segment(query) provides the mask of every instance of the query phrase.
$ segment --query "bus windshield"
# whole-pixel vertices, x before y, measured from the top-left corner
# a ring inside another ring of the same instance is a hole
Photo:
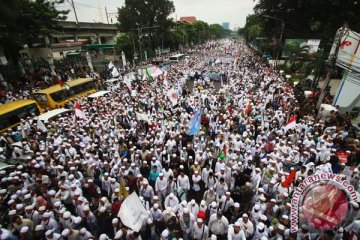
[[[36,103],[33,103],[13,110],[3,114],[0,117],[0,129],[3,130],[8,128],[19,123],[21,119],[25,119],[24,120],[28,117],[33,117],[31,116],[39,115],[40,113],[39,109]]]

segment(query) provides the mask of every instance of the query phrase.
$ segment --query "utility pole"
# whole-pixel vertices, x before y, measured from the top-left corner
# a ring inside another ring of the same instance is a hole
[[[337,38],[333,41],[336,43],[335,50],[329,62],[329,67],[324,84],[319,97],[316,108],[319,109],[322,103],[325,96],[326,90],[331,80],[331,76],[334,69],[336,63],[337,57],[341,43],[343,37],[349,30],[346,24],[344,25],[343,25],[336,37]]]
[[[105,10],[107,21],[108,25],[109,24],[109,20],[106,6],[105,5]]]
[[[74,2],[75,1],[71,0],[71,4],[75,15],[76,23],[77,25],[78,23],[78,19],[75,7]]]
[[[140,58],[140,63],[143,59],[142,56],[141,41],[140,29],[139,24],[137,29],[138,33],[138,38],[139,44]]]
[[[283,36],[284,26],[285,24],[283,19],[281,19],[274,17],[266,15],[262,16],[265,18],[273,19],[281,22],[281,31],[279,40],[280,44],[280,46],[277,51],[276,56],[275,62],[274,66],[275,64],[275,69],[277,69],[278,63],[279,54],[281,49],[282,44],[282,40]]]
[[[142,61],[143,60],[142,55],[141,40],[141,31],[144,29],[148,29],[159,28],[159,26],[147,27],[141,27],[138,25],[139,26],[135,29],[130,29],[133,30],[137,31],[138,35],[139,46],[140,56],[140,61]]]

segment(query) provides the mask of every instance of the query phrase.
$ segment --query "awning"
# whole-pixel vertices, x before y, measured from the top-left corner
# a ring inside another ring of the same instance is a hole
[[[114,48],[114,44],[88,44],[82,47],[85,49],[112,49]]]
[[[82,53],[80,52],[69,52],[65,54],[67,55],[65,56],[78,56]]]

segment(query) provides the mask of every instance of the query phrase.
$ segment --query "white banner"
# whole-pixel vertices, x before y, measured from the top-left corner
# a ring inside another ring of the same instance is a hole
[[[145,121],[149,124],[151,124],[151,121],[148,115],[147,114],[143,114],[138,112],[136,112],[136,115],[139,120],[141,120]]]
[[[138,232],[142,226],[144,220],[146,220],[149,216],[148,212],[146,210],[142,204],[139,198],[135,192],[134,192],[126,198],[123,203],[118,214],[118,216],[121,220],[124,225],[130,228],[134,231]]]

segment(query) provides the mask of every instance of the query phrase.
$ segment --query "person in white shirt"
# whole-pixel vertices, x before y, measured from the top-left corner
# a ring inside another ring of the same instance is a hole
[[[144,179],[142,183],[142,185],[140,189],[139,195],[143,197],[145,201],[151,202],[149,201],[153,198],[154,194],[154,191],[152,187],[150,186],[149,185],[148,180],[146,179]]]
[[[192,187],[194,191],[195,199],[199,200],[201,198],[200,193],[201,195],[201,190],[200,186],[201,176],[200,176],[198,171],[194,171],[194,174],[192,176],[193,185]]]
[[[174,213],[176,213],[178,209],[179,201],[177,197],[172,193],[170,193],[165,199],[164,206],[165,208],[170,207]]]
[[[220,209],[226,216],[226,214],[229,210],[234,204],[234,202],[232,198],[231,199],[231,194],[230,192],[226,192],[225,196],[222,196],[220,200]]]
[[[169,179],[170,176],[174,177],[174,175],[172,169],[171,170],[167,164],[163,170],[162,168],[162,173],[164,174],[164,178]]]
[[[207,226],[203,223],[203,219],[200,218],[199,217],[193,227],[192,238],[195,240],[208,240],[209,236],[209,230]]]
[[[212,172],[212,169],[210,169],[210,165],[208,163],[204,166],[206,167],[202,169],[201,173],[201,177],[204,182],[206,189],[208,186],[208,177],[211,170]]]
[[[228,189],[228,187],[224,180],[224,178],[220,178],[220,182],[219,180],[215,185],[214,189],[217,195],[217,196],[221,196],[225,195],[225,194]]]
[[[219,158],[218,161],[215,166],[215,172],[220,172],[220,171],[223,167],[225,170],[225,166],[226,166],[223,160]]]
[[[211,215],[210,217],[208,227],[209,225],[209,230],[219,238],[224,239],[226,238],[226,235],[228,231],[228,226],[229,224],[227,218],[223,216],[223,215],[220,209],[218,212]]]
[[[188,208],[184,208],[183,213],[179,216],[179,220],[181,228],[183,232],[183,238],[186,239],[190,239],[193,228],[195,221],[195,216],[190,212]]]
[[[196,202],[195,199],[193,199],[187,204],[189,205],[187,205],[190,212],[191,213],[195,216],[197,216],[197,215],[199,211],[199,206]]]
[[[254,228],[253,224],[249,219],[248,215],[245,212],[242,217],[243,218],[239,218],[238,221],[240,223],[241,229],[243,229],[245,233],[246,238],[248,238],[252,236],[254,232]]]
[[[166,192],[168,184],[168,182],[166,178],[164,178],[164,174],[161,172],[156,180],[155,185],[155,190],[159,198],[160,202],[164,202],[164,201],[166,197]]]
[[[187,175],[186,176],[182,170],[181,172],[177,179],[177,185],[179,189],[181,187],[185,192],[184,200],[185,199],[187,199],[187,195],[190,188],[190,184],[189,177]]]
[[[246,240],[246,237],[243,229],[241,229],[241,226],[239,222],[235,222],[235,223],[230,225],[228,230],[227,237],[228,240]]]

